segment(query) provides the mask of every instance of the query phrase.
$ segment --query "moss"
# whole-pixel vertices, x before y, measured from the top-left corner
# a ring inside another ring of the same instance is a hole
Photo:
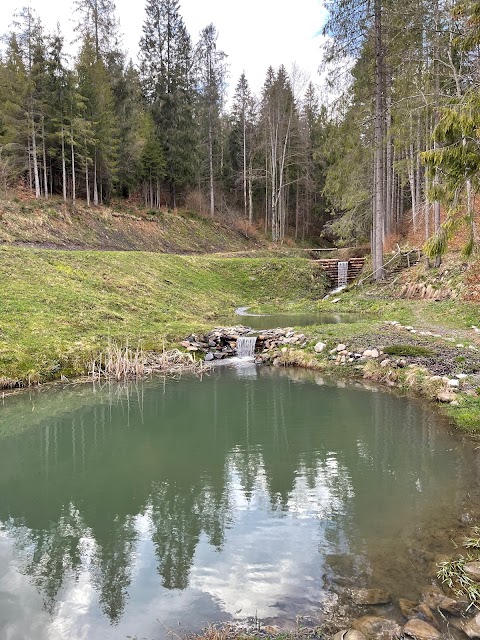
[[[449,406],[445,411],[450,418],[463,430],[473,435],[480,435],[480,397],[462,395],[460,406]]]
[[[383,349],[384,353],[391,356],[406,357],[432,357],[436,354],[434,351],[425,347],[413,345],[399,344],[395,345],[388,346]]]

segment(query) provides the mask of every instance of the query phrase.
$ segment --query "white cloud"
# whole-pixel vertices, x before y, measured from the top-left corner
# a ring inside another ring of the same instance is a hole
[[[240,2],[225,0],[181,0],[181,12],[193,40],[197,40],[200,30],[212,21],[219,32],[219,45],[227,54],[230,67],[230,94],[241,73],[245,72],[252,88],[256,93],[261,89],[268,66],[277,67],[283,63],[289,72],[294,62],[309,74],[313,82],[319,81],[317,70],[321,60],[320,46],[322,38],[319,34],[325,19],[325,11],[322,0],[298,0],[294,3],[286,0],[244,0]],[[124,46],[135,61],[144,18],[144,0],[116,0],[117,10],[124,38]],[[59,21],[68,41],[73,40],[73,3],[48,0],[31,0],[30,5],[37,11],[46,27],[52,30]],[[14,11],[19,7],[29,3],[21,0],[3,0],[0,9],[1,24],[6,27],[11,22]]]

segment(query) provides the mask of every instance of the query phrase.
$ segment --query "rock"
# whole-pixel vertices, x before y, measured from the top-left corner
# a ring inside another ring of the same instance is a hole
[[[366,640],[365,636],[360,632],[356,630],[352,629],[347,631],[341,631],[333,636],[332,640]]]
[[[460,381],[457,379],[449,379],[447,383],[447,386],[451,388],[459,388],[460,384]]]
[[[372,349],[371,352],[371,357],[375,359],[379,357],[380,353],[379,353],[378,349]]]
[[[444,392],[440,392],[437,396],[437,400],[443,403],[449,403],[455,400],[455,396],[452,392],[446,391]]]
[[[380,365],[382,368],[387,367],[390,363],[390,359],[386,358],[384,358],[380,363]]]
[[[341,352],[346,350],[346,345],[342,344],[338,344],[336,348],[337,353],[338,352]]]
[[[214,358],[217,359],[223,359],[225,354],[220,352],[216,352],[214,355]]]
[[[477,614],[475,617],[462,625],[463,630],[469,638],[480,638],[480,614]]]
[[[214,347],[216,346],[216,342],[214,340],[210,339],[208,342],[208,346],[210,347]]]
[[[401,637],[401,627],[395,622],[382,617],[370,616],[363,616],[353,622],[352,627],[355,630],[360,632],[369,640],[393,640]]]
[[[439,607],[442,611],[445,611],[450,614],[456,616],[462,616],[466,611],[469,605],[468,601],[455,600],[452,598],[445,596],[445,598],[440,602]]]
[[[431,609],[436,609],[439,605],[442,600],[446,597],[442,590],[438,587],[434,586],[427,586],[422,591],[422,599],[425,604]]]
[[[402,613],[407,619],[411,617],[413,615],[412,610],[415,606],[415,602],[412,601],[404,598],[400,598],[398,602],[399,607]]]
[[[363,356],[367,358],[372,356],[372,350],[368,349],[363,352]]]
[[[463,568],[465,573],[468,577],[477,582],[480,582],[480,562],[467,562]]]
[[[417,619],[412,619],[407,622],[404,628],[404,634],[409,636],[418,640],[439,640],[442,636],[439,631],[429,624],[421,620]]]
[[[460,380],[464,380],[464,379],[468,378],[468,374],[460,373],[458,375],[457,373],[455,377]]]
[[[351,593],[352,599],[356,605],[372,605],[387,604],[391,601],[391,597],[386,591],[379,589],[374,589],[361,588],[357,589],[353,589]]]
[[[419,618],[419,619],[429,623],[433,626],[437,627],[437,625],[434,614],[428,605],[424,602],[422,602],[413,609],[413,617]]]
[[[187,340],[180,342],[180,345],[184,347],[184,348],[188,348],[190,346],[190,342]],[[215,346],[215,345],[216,344],[212,345]]]
[[[214,354],[210,352],[208,353],[207,353],[205,357],[205,361],[210,362],[208,361],[213,361],[215,358]]]

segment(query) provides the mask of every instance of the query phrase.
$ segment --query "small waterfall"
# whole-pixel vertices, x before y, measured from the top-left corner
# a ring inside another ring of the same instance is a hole
[[[348,261],[339,261],[338,264],[338,287],[345,286],[347,285],[348,277],[348,265],[349,265]]]
[[[250,337],[244,337],[246,336],[237,338],[237,355],[240,357],[254,357],[255,347],[257,338],[256,336]]]

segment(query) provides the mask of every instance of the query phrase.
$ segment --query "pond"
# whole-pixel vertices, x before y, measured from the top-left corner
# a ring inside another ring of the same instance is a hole
[[[249,312],[247,307],[239,307],[236,311],[235,315],[221,319],[218,323],[224,326],[234,326],[240,323],[244,324],[255,330],[264,330],[282,327],[303,327],[315,325],[330,324],[352,323],[364,320],[368,320],[368,316],[352,313],[330,313],[322,312],[284,313],[262,314],[254,314]]]
[[[450,550],[448,535],[438,535],[458,519],[469,490],[471,501],[478,484],[478,451],[452,435],[441,419],[424,404],[356,384],[330,384],[317,374],[248,365],[223,367],[202,378],[158,379],[135,385],[74,385],[10,397],[0,409],[0,637],[11,640],[116,639],[129,636],[165,638],[169,631],[198,630],[211,622],[254,616],[278,622],[304,613],[319,619],[349,585],[386,588],[396,596],[414,597],[427,581],[434,554]]]

